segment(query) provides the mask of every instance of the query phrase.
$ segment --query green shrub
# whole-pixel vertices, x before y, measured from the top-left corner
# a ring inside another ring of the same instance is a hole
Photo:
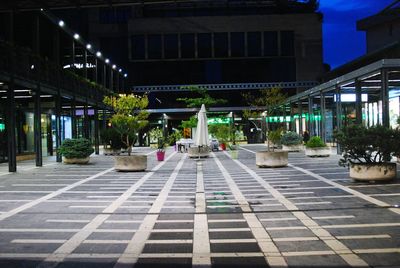
[[[315,148],[322,147],[326,147],[326,145],[319,136],[314,136],[312,137],[311,137],[309,141],[306,143],[306,147],[309,148]]]
[[[105,128],[107,129],[103,129],[100,133],[100,136],[105,147],[109,146],[113,149],[120,149],[123,147],[123,143],[122,143],[120,134],[113,128]]]
[[[278,144],[280,142],[281,138],[282,130],[280,129],[279,129],[272,131],[272,130],[268,132],[268,141],[273,143],[274,144]]]
[[[80,138],[78,139],[65,139],[61,146],[59,150],[62,155],[67,158],[85,158],[91,155],[94,151],[90,141],[88,139]]]
[[[355,163],[379,163],[390,162],[393,155],[400,156],[400,130],[398,129],[387,128],[380,125],[368,128],[362,125],[351,125],[343,127],[340,131],[335,132],[335,137],[337,141],[342,147],[343,151],[342,158],[339,162],[339,165],[344,166],[348,166]]]
[[[287,132],[283,134],[281,138],[281,143],[286,146],[297,145],[302,144],[302,138],[300,135],[295,132]]]

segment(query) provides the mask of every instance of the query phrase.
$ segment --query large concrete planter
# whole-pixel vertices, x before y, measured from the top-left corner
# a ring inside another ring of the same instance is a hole
[[[283,151],[294,152],[298,152],[304,150],[304,146],[302,144],[298,144],[296,145],[282,145],[282,149]]]
[[[260,152],[256,152],[256,165],[260,167],[284,167],[288,165],[288,151],[273,151],[275,152],[269,151],[258,151]]]
[[[203,146],[205,147],[192,147],[188,148],[188,156],[191,158],[204,158],[209,156],[210,152],[210,148],[207,146]]]
[[[103,151],[104,155],[120,155],[121,153],[121,149],[120,149],[104,148]]]
[[[329,157],[331,154],[331,148],[329,147],[324,147],[308,148],[306,147],[305,151],[305,155],[309,157]]]
[[[350,177],[358,181],[382,181],[391,180],[396,178],[396,163],[381,163],[377,164],[350,164]]]
[[[114,166],[115,170],[120,171],[142,171],[146,170],[147,166],[147,156],[145,155],[141,155],[137,154],[139,155],[123,156],[116,156],[114,157],[115,161],[115,165]]]
[[[90,158],[91,157],[81,158],[67,158],[63,157],[63,162],[66,164],[87,164],[89,162]]]

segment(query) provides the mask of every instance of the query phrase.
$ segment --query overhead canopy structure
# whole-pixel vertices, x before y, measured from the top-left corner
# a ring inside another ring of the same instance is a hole
[[[132,5],[161,5],[165,4],[184,5],[189,5],[188,7],[200,5],[204,6],[205,5],[210,7],[219,6],[235,7],[240,6],[259,6],[274,7],[282,9],[287,8],[297,8],[316,9],[318,5],[316,0],[301,1],[299,0],[258,0],[260,1],[238,0],[172,0],[95,0],[18,0],[2,0],[0,3],[0,12],[15,10],[14,11],[49,9],[64,9],[79,8],[102,7],[133,6]]]

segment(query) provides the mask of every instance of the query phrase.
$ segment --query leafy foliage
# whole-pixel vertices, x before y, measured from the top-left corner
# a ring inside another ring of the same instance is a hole
[[[88,139],[80,138],[78,139],[65,139],[60,147],[59,151],[64,157],[69,158],[85,158],[91,155],[94,151],[94,150],[91,143]]]
[[[181,131],[176,130],[168,136],[168,143],[172,145],[173,144],[175,144],[177,140],[181,139],[183,136]]]
[[[190,120],[182,121],[182,122],[180,126],[182,128],[193,128],[197,126],[197,120],[196,116],[193,116],[188,119]]]
[[[227,102],[225,99],[216,99],[210,96],[207,89],[197,86],[185,86],[187,87],[182,87],[182,89],[187,90],[189,90],[196,95],[197,95],[197,97],[191,98],[178,98],[177,101],[181,101],[185,103],[188,108],[196,108],[201,107],[202,103],[203,104],[207,107],[206,108],[217,105],[218,104],[223,104]]]
[[[344,153],[342,154],[343,158],[339,162],[339,166],[348,166],[354,163],[379,163],[390,162],[392,155],[400,155],[400,130],[385,127],[380,125],[368,128],[362,125],[351,125],[343,127],[340,131],[335,132],[335,137],[338,143],[342,146]]]
[[[103,129],[100,133],[100,136],[105,147],[109,146],[113,149],[121,149],[123,145],[120,135],[114,128],[105,128],[107,129]]]
[[[279,128],[278,129],[271,131],[268,132],[268,150],[270,147],[270,142],[272,142],[274,144],[278,144],[280,142],[282,134],[282,130],[283,129]],[[272,152],[274,150],[273,146],[272,148]]]
[[[225,124],[211,124],[208,129],[210,134],[214,136],[218,139],[220,143],[225,143],[230,139],[231,133],[231,129],[229,125]]]
[[[287,146],[296,145],[302,144],[302,137],[298,134],[295,132],[289,132],[291,131],[284,133],[281,138],[281,140],[280,140],[282,144]]]
[[[144,110],[148,105],[148,99],[146,95],[142,96],[132,95],[113,96],[104,98],[104,103],[113,107],[116,113],[112,116],[111,121],[113,128],[121,135],[121,140],[125,145],[128,149],[128,154],[131,154],[133,144],[136,142],[138,132],[148,124],[147,117],[148,119],[148,112]]]
[[[325,147],[327,146],[322,140],[319,136],[314,136],[312,137],[311,137],[309,141],[306,143],[306,147],[309,148],[314,148]]]

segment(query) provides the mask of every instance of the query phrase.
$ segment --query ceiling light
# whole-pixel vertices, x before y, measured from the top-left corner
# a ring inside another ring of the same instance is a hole
[[[122,71],[122,69],[117,70],[121,73]]]
[[[97,57],[101,57],[102,53],[99,51],[97,51],[96,54]]]
[[[73,35],[74,39],[78,40],[80,38],[79,34],[76,33]]]
[[[113,66],[112,64],[112,69],[116,69],[117,66],[114,64]]]
[[[111,61],[107,58],[105,60],[106,65],[107,64]]]
[[[65,25],[64,21],[62,20],[61,19],[58,23],[59,26],[62,27]]]
[[[91,49],[92,47],[92,45],[91,44],[87,44],[86,47],[87,49]]]

